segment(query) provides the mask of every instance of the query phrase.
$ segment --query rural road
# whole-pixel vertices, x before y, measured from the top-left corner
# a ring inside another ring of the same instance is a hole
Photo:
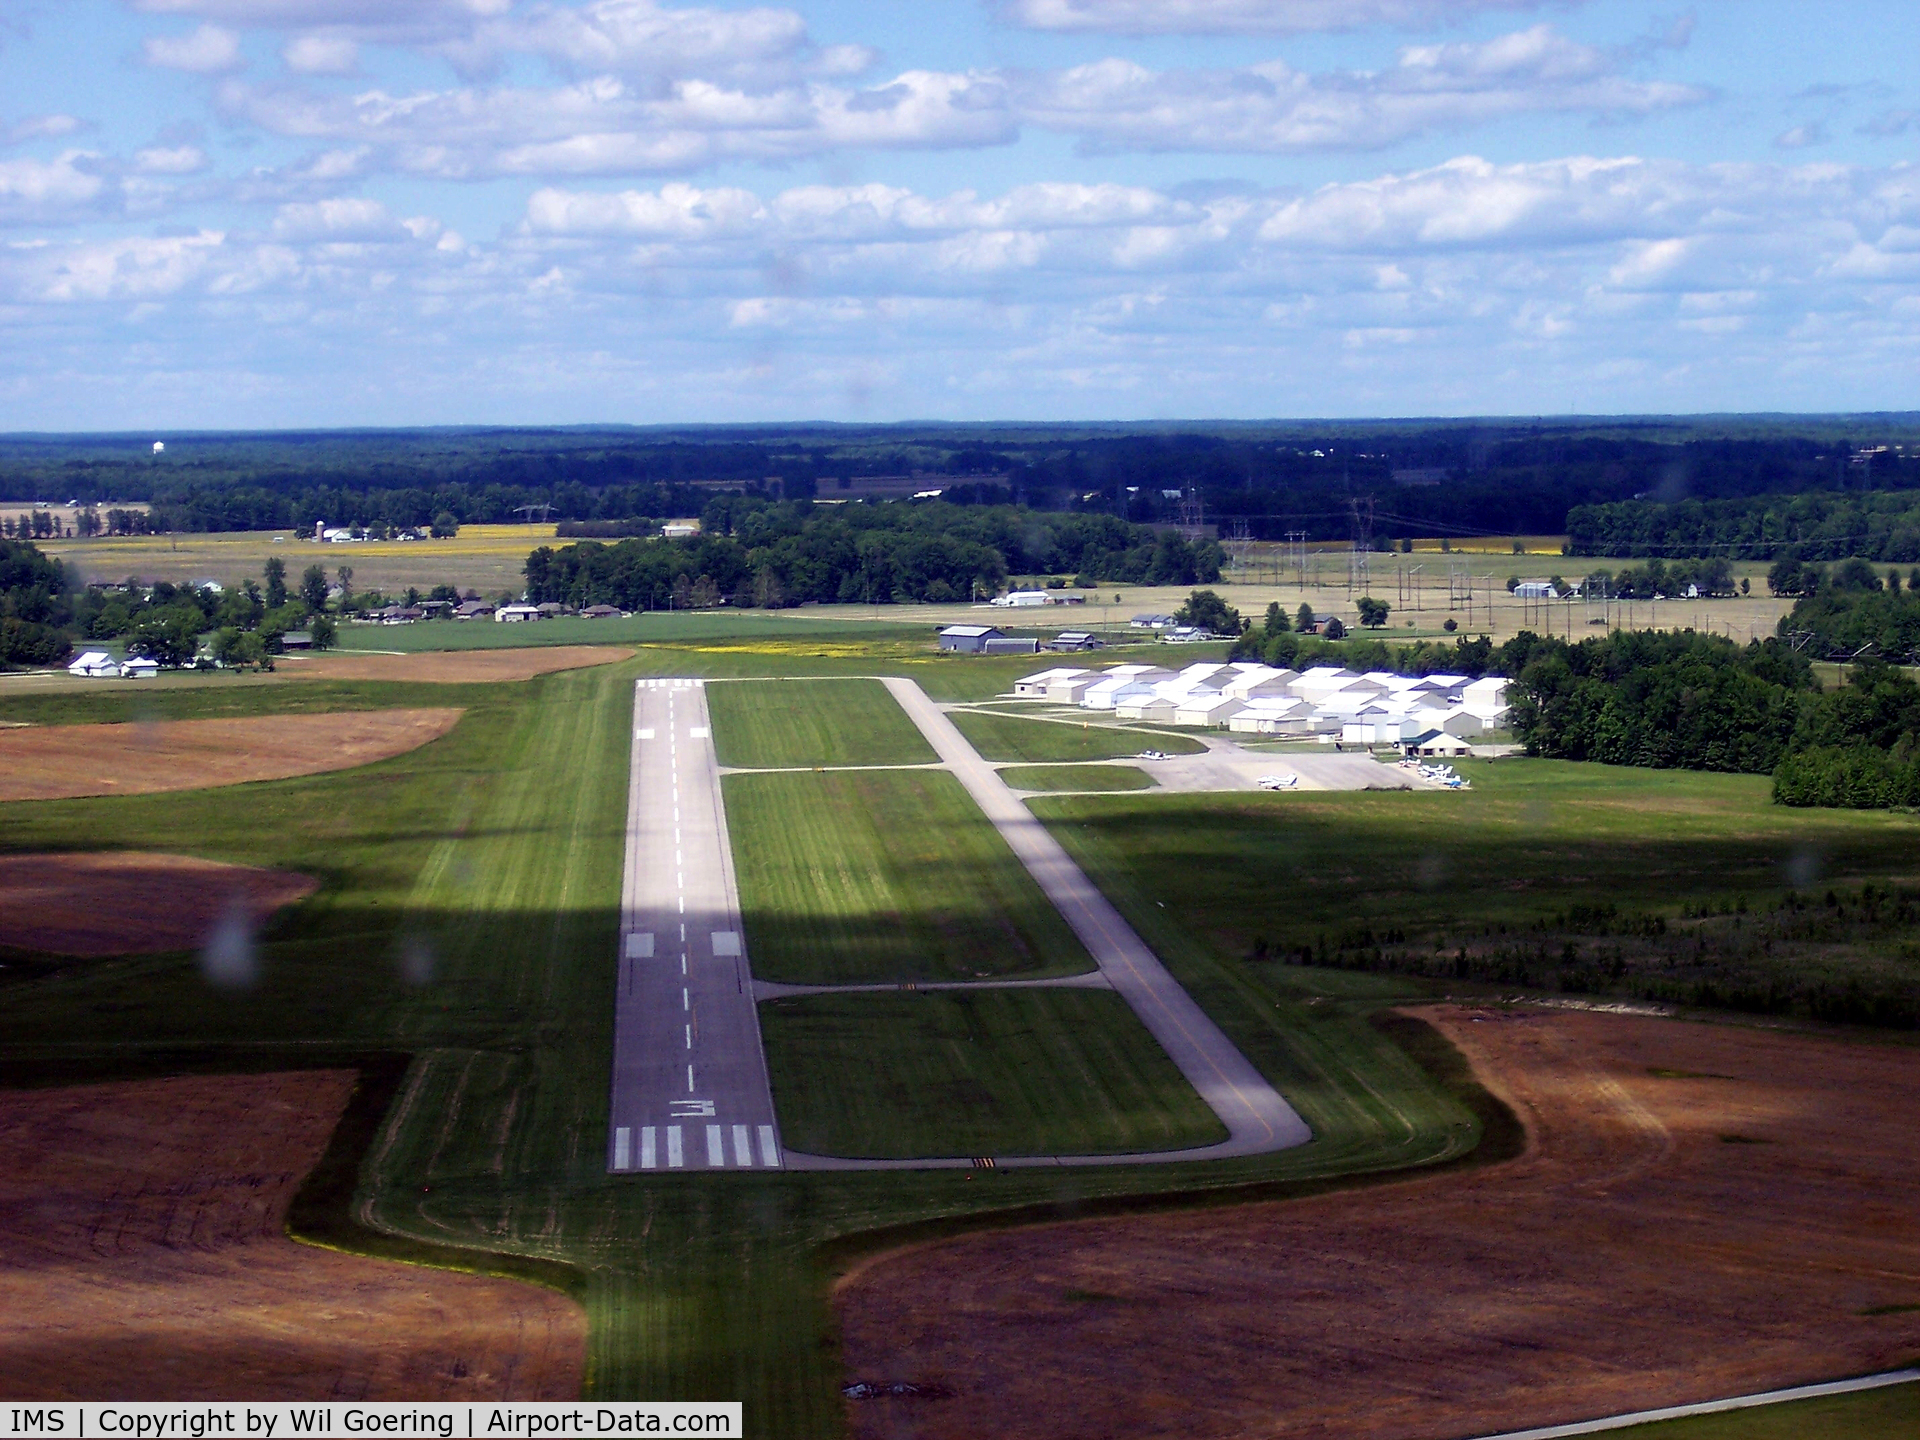
[[[1302,1144],[1312,1138],[1310,1128],[1179,984],[1051,834],[914,681],[884,676],[882,682],[993,824],[1087,948],[1109,986],[1119,993],[1230,1132],[1226,1142],[1182,1150],[1110,1155],[995,1157],[996,1166],[1131,1164],[1232,1158],[1267,1153]],[[784,1162],[793,1169],[872,1169],[967,1167],[972,1159],[860,1160],[789,1153]]]
[[[615,1172],[780,1167],[782,1157],[744,943],[739,901],[704,688],[699,681],[653,679],[636,682],[607,1166]]]

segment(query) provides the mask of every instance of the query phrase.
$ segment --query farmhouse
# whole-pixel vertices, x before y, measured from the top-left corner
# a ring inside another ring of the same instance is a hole
[[[119,665],[104,651],[88,651],[75,658],[67,668],[70,674],[81,677],[94,678],[116,677],[119,673]]]
[[[583,618],[592,619],[621,618],[625,613],[616,607],[604,604],[598,604],[584,608],[580,613]]]
[[[453,610],[454,619],[463,620],[483,619],[494,615],[496,607],[487,601],[477,600],[464,601]]]
[[[119,677],[133,679],[156,678],[159,667],[158,663],[150,657],[130,657],[121,663],[118,669]]]

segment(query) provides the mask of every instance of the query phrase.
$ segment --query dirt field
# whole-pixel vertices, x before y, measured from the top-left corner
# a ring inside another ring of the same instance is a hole
[[[282,1235],[283,1217],[298,1182],[319,1156],[352,1084],[347,1071],[173,1079],[57,1090],[0,1092],[0,1395],[39,1399],[562,1399],[578,1395],[584,1359],[585,1318],[570,1300],[539,1287],[371,1260],[295,1244]]]
[[[1439,1440],[1582,1419],[1896,1367],[1920,1356],[1920,1128],[1913,1119],[1920,1050],[1634,1017],[1536,1012],[1503,1017],[1451,1010],[1432,1015],[1529,1125],[1529,1154],[1488,1170],[1306,1200],[1202,1213],[1124,1218],[971,1237],[888,1256],[851,1277],[840,1293],[849,1379],[944,1386],[952,1398],[850,1401],[854,1435],[865,1440],[947,1437],[1341,1437],[1345,1440]]]
[[[415,749],[447,733],[464,713],[455,707],[122,724],[33,727],[0,731],[0,802],[183,790],[326,772],[363,765]]]
[[[316,656],[283,656],[278,671],[294,678],[377,680],[454,683],[524,680],[552,672],[607,664],[630,658],[635,652],[630,648],[610,646],[559,646],[456,652],[427,652],[405,655],[362,654],[337,652]]]
[[[224,917],[240,909],[255,923],[314,892],[319,883],[307,876],[280,871],[222,864],[185,856],[129,853],[0,855],[0,945],[85,957],[162,952],[198,946]]]

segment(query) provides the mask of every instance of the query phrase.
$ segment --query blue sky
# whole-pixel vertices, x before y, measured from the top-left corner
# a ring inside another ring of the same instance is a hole
[[[1920,87],[1911,78],[1912,4],[1707,0],[1682,11],[1607,0],[805,0],[789,5],[673,5],[641,0],[0,0],[0,430],[392,424],[1354,416],[1920,408]]]

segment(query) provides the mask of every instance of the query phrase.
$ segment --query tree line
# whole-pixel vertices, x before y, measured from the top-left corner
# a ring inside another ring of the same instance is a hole
[[[1851,557],[1906,565],[1920,561],[1920,495],[1908,490],[1886,490],[1867,493],[1820,491],[1662,504],[1638,499],[1572,507],[1566,517],[1569,555],[1673,558],[1712,556],[1768,560],[1833,561]],[[1901,456],[1902,470],[1912,466]]]
[[[830,499],[865,477],[921,477],[953,503],[1098,513],[1135,523],[1168,523],[1197,498],[1209,519],[1269,541],[1300,531],[1313,540],[1350,539],[1362,510],[1371,516],[1376,544],[1418,535],[1559,533],[1574,513],[1671,500],[1713,505],[1826,490],[1920,488],[1920,463],[1894,444],[1908,433],[1898,420],[1781,422],[1263,423],[1179,427],[1076,425],[737,426],[666,431],[611,428],[446,430],[181,437],[162,455],[130,437],[10,437],[0,441],[0,500],[82,503],[119,511],[121,524],[165,530],[253,530],[353,524],[421,529],[443,514],[462,524],[513,521],[531,505],[550,520],[612,526],[647,516],[697,516],[714,493],[755,494],[770,500]],[[1679,521],[1582,520],[1580,531],[1605,531],[1605,545],[1573,553],[1679,556],[1698,553],[1701,525],[1684,503]]]
[[[1908,674],[1881,659],[1862,659],[1850,668],[1845,683],[1828,691],[1820,686],[1807,653],[1779,637],[1737,646],[1725,638],[1686,632],[1620,632],[1575,643],[1532,639],[1510,694],[1511,725],[1530,755],[1604,763],[1773,775],[1773,799],[1784,805],[1882,808],[1920,804],[1920,688]]]
[[[635,538],[607,544],[589,540],[534,550],[525,566],[528,600],[576,605],[613,604],[625,609],[697,608],[722,602],[775,609],[808,602],[874,603],[943,602],[991,597],[1015,577],[1074,576],[1077,582],[1182,585],[1216,582],[1225,556],[1218,545],[1104,516],[1046,513],[1013,506],[963,507],[944,503],[830,506],[745,495],[715,498],[704,511],[701,533],[687,538]]]

